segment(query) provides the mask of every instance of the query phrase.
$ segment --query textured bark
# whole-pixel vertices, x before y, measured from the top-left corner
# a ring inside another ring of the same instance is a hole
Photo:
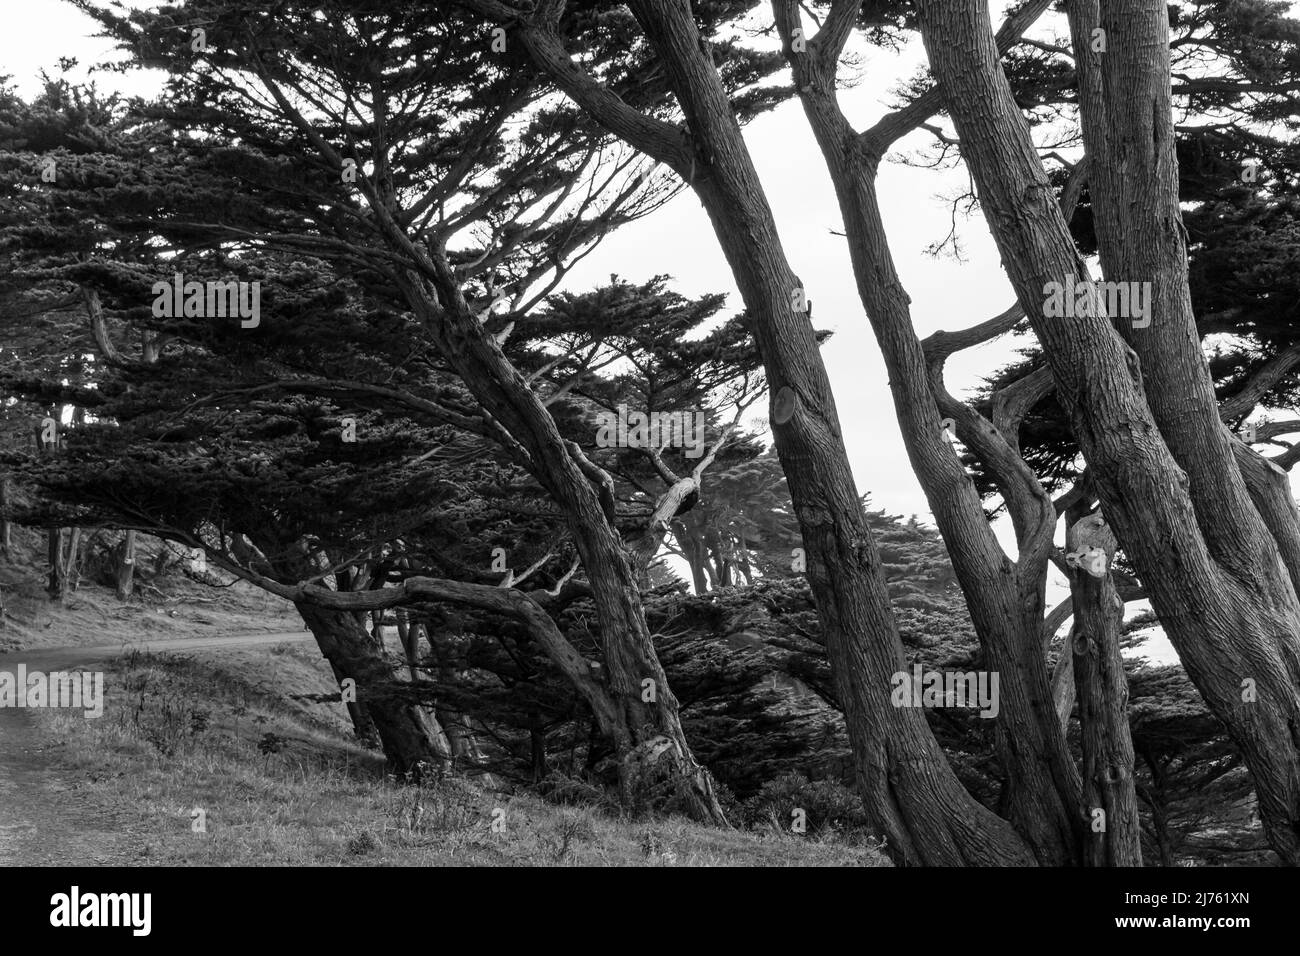
[[[931,66],[941,83],[988,222],[1020,302],[1039,338],[1107,517],[1148,592],[1153,605],[1191,678],[1212,711],[1226,724],[1252,772],[1271,846],[1289,863],[1300,862],[1300,656],[1295,649],[1300,617],[1291,583],[1269,535],[1256,534],[1257,519],[1236,532],[1252,539],[1229,551],[1216,539],[1216,554],[1253,554],[1257,563],[1244,565],[1236,557],[1219,566],[1198,523],[1188,479],[1161,436],[1144,395],[1140,362],[1105,316],[1045,317],[1044,288],[1069,276],[1089,279],[1058,209],[1041,163],[999,63],[986,4],[979,0],[922,0],[922,28]],[[1241,513],[1239,502],[1224,503],[1230,513]]]
[[[1142,328],[1129,317],[1114,317],[1115,324],[1140,359],[1148,405],[1172,456],[1188,477],[1188,490],[1211,557],[1229,572],[1247,579],[1276,564],[1272,545],[1247,493],[1232,447],[1236,441],[1221,421],[1214,386],[1195,321],[1188,282],[1186,234],[1181,215],[1170,74],[1168,9],[1165,0],[1074,0],[1069,5],[1085,145],[1090,162],[1089,192],[1103,273],[1107,280],[1151,283],[1149,324]],[[1093,30],[1105,30],[1105,52],[1092,50]]]
[[[344,705],[352,723],[354,735],[358,740],[369,746],[382,748],[382,743],[376,726],[370,716],[368,710],[362,700],[344,700]],[[342,671],[337,663],[326,658],[331,668],[336,684],[341,687],[349,675]]]
[[[346,678],[355,681],[356,701],[347,705],[358,738],[365,740],[377,738],[392,773],[419,775],[427,771],[441,771],[449,765],[451,755],[448,741],[434,717],[423,707],[397,690],[401,674],[365,627],[363,614],[303,599],[303,594],[295,594],[283,582],[298,581],[315,576],[321,570],[308,558],[302,543],[257,535],[250,543],[241,542],[241,550],[248,556],[259,555],[258,561],[275,579],[263,579],[262,587],[292,600],[341,686]],[[265,560],[264,555],[276,555],[274,561]],[[245,577],[257,577],[247,571]]]
[[[686,144],[676,128],[635,112],[585,74],[544,29],[511,24],[533,60],[604,127],[669,166],[693,185],[709,217],[741,292],[764,365],[771,396],[770,419],[808,556],[808,572],[851,741],[859,787],[869,818],[899,859],[912,863],[953,864],[1032,864],[1032,854],[1009,825],[975,801],[959,784],[919,710],[891,706],[891,676],[905,667],[881,566],[849,469],[836,409],[810,322],[792,307],[794,291],[802,286],[784,255],[769,207],[718,74],[685,2],[631,2],[631,6],[683,109],[691,138]],[[495,5],[468,3],[470,7],[491,13]]]
[[[358,703],[375,728],[390,769],[398,775],[415,774],[447,768],[451,758],[450,746],[443,731],[424,708],[393,692],[397,682],[394,669],[354,615],[322,608],[306,603],[298,603],[297,609],[316,639],[322,653],[330,663],[339,681],[351,677],[355,682]],[[354,726],[366,719],[354,714]]]
[[[1294,496],[1288,472],[1256,452],[1244,443],[1235,442],[1234,451],[1253,504],[1273,537],[1289,575],[1293,588],[1300,594],[1300,516]]]
[[[1000,674],[1000,704],[996,740],[1007,781],[1000,805],[1043,865],[1078,863],[1082,844],[1080,781],[1059,722],[1054,719],[1050,686],[1040,639],[1049,544],[1056,517],[1051,500],[1022,459],[1007,448],[993,447],[1002,440],[986,422],[968,413],[960,423],[962,437],[985,452],[1015,520],[1023,554],[1017,564],[1007,558],[988,523],[979,494],[938,424],[943,417],[933,391],[926,357],[910,316],[910,299],[903,288],[892,259],[876,194],[876,160],[858,146],[859,138],[840,109],[834,92],[838,48],[824,45],[833,37],[820,31],[800,52],[791,43],[799,23],[797,2],[774,0],[773,7],[805,113],[826,161],[842,215],[858,292],[884,357],[896,413],[912,468],[923,488],[954,567],[990,670]],[[846,14],[857,4],[841,3],[837,12]]]
[[[661,756],[670,760],[680,779],[688,807],[699,820],[726,822],[708,772],[695,761],[681,726],[677,702],[669,688],[646,625],[635,569],[618,533],[610,476],[585,460],[578,445],[565,441],[541,398],[503,353],[498,340],[483,327],[480,314],[466,302],[462,279],[448,261],[444,235],[429,234],[413,240],[391,177],[378,175],[357,184],[369,204],[379,239],[397,264],[388,275],[438,350],[460,377],[485,414],[472,416],[447,415],[433,402],[423,403],[444,419],[493,439],[543,485],[563,514],[589,583],[605,665],[603,682],[594,682],[589,673],[580,689],[590,693],[592,683],[601,683],[601,692],[589,696],[599,708],[606,696],[616,704],[616,713],[601,713],[602,729],[612,734],[618,754],[623,797],[631,797],[632,763],[643,766]],[[267,92],[282,113],[335,169],[344,166],[341,154],[299,110],[274,77],[258,62],[255,69]],[[654,682],[654,700],[642,700],[643,681]],[[380,138],[375,144],[377,155],[385,156],[389,145]],[[381,386],[365,386],[370,393],[395,391]],[[528,98],[520,95],[514,102],[523,107]]]
[[[1120,647],[1124,605],[1109,567],[1114,556],[1114,537],[1107,534],[1103,549],[1106,553],[1106,564],[1093,574],[1075,567],[1069,576],[1075,613],[1070,638],[1070,655],[1079,706],[1083,767],[1084,803],[1089,822],[1084,858],[1085,866],[1141,866],[1141,833],[1135,786],[1133,749],[1127,713],[1128,689]]]
[[[469,309],[444,262],[430,262],[430,269],[438,278],[436,291],[411,272],[401,283],[409,304],[426,325],[440,351],[460,374],[470,392],[525,450],[533,472],[560,506],[587,577],[596,611],[608,689],[619,710],[615,720],[605,720],[602,728],[611,733],[620,759],[620,778],[625,802],[634,800],[632,768],[648,752],[673,760],[687,789],[687,802],[697,819],[721,823],[726,821],[708,772],[696,762],[681,725],[678,702],[671,691],[646,626],[635,564],[606,512],[599,494],[576,463],[540,397],[531,389]],[[642,700],[645,680],[654,681],[654,701]],[[661,738],[671,743],[670,755],[658,748]]]

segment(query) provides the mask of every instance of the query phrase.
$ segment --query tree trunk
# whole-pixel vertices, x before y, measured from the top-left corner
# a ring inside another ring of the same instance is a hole
[[[1120,648],[1125,603],[1116,588],[1110,566],[1114,556],[1114,537],[1106,534],[1104,567],[1073,568],[1070,576],[1074,615],[1070,646],[1080,716],[1085,810],[1089,820],[1084,862],[1091,867],[1142,865],[1140,824],[1134,778],[1134,756],[1127,711],[1128,689]],[[1085,518],[1077,514],[1072,516],[1096,523],[1100,517]]]
[[[911,465],[925,493],[957,575],[990,670],[1000,675],[1000,708],[995,742],[1007,777],[1001,807],[1043,865],[1066,865],[1079,862],[1083,835],[1080,780],[1059,722],[1054,719],[1049,676],[1040,643],[1048,551],[1056,516],[1049,497],[1024,462],[1007,447],[999,461],[991,428],[971,416],[960,422],[962,437],[981,451],[998,478],[1014,520],[1021,549],[1020,561],[1010,562],[989,525],[980,496],[940,427],[941,418],[925,355],[910,316],[910,300],[900,281],[891,255],[876,192],[877,162],[865,150],[844,148],[860,138],[837,105],[835,93],[836,50],[812,47],[798,53],[791,45],[799,18],[796,3],[773,3],[804,110],[825,159],[843,219],[858,292],[884,357],[896,412]]]
[[[872,826],[887,838],[891,852],[905,862],[955,865],[1033,863],[1033,856],[1009,825],[974,800],[960,785],[919,710],[891,705],[892,676],[905,666],[879,557],[850,472],[834,402],[810,322],[792,307],[800,283],[786,259],[765,197],[719,77],[686,4],[660,1],[629,4],[663,63],[668,81],[684,111],[693,142],[684,155],[680,140],[644,132],[644,116],[630,117],[572,63],[552,35],[529,30],[520,35],[533,59],[605,127],[670,165],[693,186],[707,211],[742,295],[764,365],[771,396],[770,419],[808,554],[808,571],[853,749],[859,788]]]
[[[80,571],[80,561],[81,530],[78,526],[70,529],[52,529],[48,532],[47,545],[47,554],[50,566],[47,590],[52,597],[61,602],[65,601],[71,592],[76,590],[79,583]]]
[[[63,558],[65,530],[60,528],[52,528],[47,531],[47,562],[49,570],[46,589],[51,598],[60,599],[65,591],[63,575],[64,569]]]
[[[136,531],[126,531],[122,541],[116,550],[115,573],[115,591],[117,599],[124,602],[129,599],[133,592],[136,555]]]
[[[496,775],[482,771],[487,759],[479,746],[475,722],[463,712],[438,705],[434,711],[450,742],[454,767],[471,769],[479,773],[484,786],[493,787],[499,785]],[[406,647],[409,660],[415,661],[420,637],[424,636],[431,649],[437,664],[439,680],[449,686],[458,680],[460,673],[455,666],[449,642],[445,636],[432,637],[424,623],[410,622],[409,627],[409,643]],[[420,674],[412,664],[412,675]]]
[[[352,711],[354,724],[364,727],[366,716],[373,724],[391,770],[399,776],[446,769],[452,755],[445,734],[424,708],[402,696],[392,667],[353,614],[329,610],[305,603],[297,603],[297,608],[340,682],[348,678],[355,680],[356,702],[364,708],[364,716]]]
[[[547,753],[546,735],[539,714],[535,714],[530,729],[530,749],[532,782],[536,784],[542,781],[549,772]]]
[[[709,591],[709,584],[705,569],[707,553],[699,534],[698,527],[693,525],[689,526],[683,521],[673,523],[674,532],[691,571],[693,586],[697,595],[701,595]]]
[[[47,554],[48,574],[46,591],[52,599],[59,600],[65,592],[63,556],[64,540],[64,528],[52,528],[47,531]],[[47,441],[43,424],[37,424],[34,430],[37,447],[42,456],[54,455],[59,449],[59,438],[57,431],[53,441]],[[57,421],[58,409],[50,411],[49,417]]]
[[[7,517],[3,517],[6,508],[11,504],[12,486],[10,477],[0,477],[0,557],[7,561],[13,561],[12,544],[12,523]]]
[[[383,747],[377,728],[366,707],[359,699],[355,700],[347,699],[346,694],[343,702],[352,723],[354,736],[368,746]],[[340,670],[338,665],[326,658],[332,670],[336,684],[341,688],[348,675]]]
[[[706,822],[726,823],[709,773],[696,762],[681,725],[678,703],[669,686],[646,625],[635,567],[614,526],[612,498],[606,505],[578,464],[548,410],[470,310],[446,262],[426,264],[438,276],[436,291],[412,271],[405,273],[399,283],[408,302],[473,395],[524,449],[531,469],[562,510],[587,577],[595,608],[606,672],[603,680],[618,709],[614,715],[605,715],[604,730],[612,736],[619,759],[620,790],[625,803],[636,803],[636,780],[643,765],[666,757],[673,762],[693,817]]]
[[[1140,362],[1103,313],[1064,320],[1046,315],[1045,296],[1049,283],[1090,280],[1058,208],[1024,118],[1017,107],[999,61],[984,0],[922,0],[922,30],[932,69],[942,87],[988,222],[1020,302],[1040,341],[1107,517],[1147,589],[1153,605],[1191,678],[1216,716],[1225,723],[1252,771],[1271,845],[1287,862],[1300,863],[1300,680],[1300,655],[1295,646],[1300,629],[1300,608],[1271,536],[1257,532],[1257,519],[1236,532],[1247,539],[1231,549],[1214,530],[1203,536],[1187,475],[1171,454],[1146,403]],[[1243,514],[1239,501],[1223,501],[1224,513]],[[1240,486],[1230,476],[1217,484],[1221,492]],[[1219,555],[1235,556],[1223,566],[1215,562]],[[1237,559],[1250,554],[1259,565]]]
[[[396,624],[399,640],[412,682],[416,682],[420,679],[417,667],[418,649],[418,625],[413,625],[409,620],[405,609],[398,609],[396,613]]]
[[[341,686],[348,678],[355,682],[355,705],[348,708],[358,737],[366,739],[372,726],[385,755],[390,771],[399,776],[419,776],[428,770],[443,772],[449,765],[451,754],[445,734],[429,711],[402,692],[400,675],[365,626],[366,615],[297,600],[293,602]],[[280,541],[269,538],[251,542],[262,555],[277,555],[267,568],[283,581],[300,581],[320,572],[307,558],[302,542]]]

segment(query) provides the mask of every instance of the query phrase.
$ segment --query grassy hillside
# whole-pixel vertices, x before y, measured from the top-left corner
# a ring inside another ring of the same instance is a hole
[[[866,844],[768,830],[743,832],[705,828],[678,818],[630,819],[591,805],[558,805],[527,793],[494,792],[466,779],[450,778],[415,785],[385,777],[381,756],[357,743],[342,705],[310,698],[338,692],[327,665],[312,642],[152,655],[129,649],[105,665],[105,714],[93,721],[66,709],[10,712],[20,739],[0,754],[0,769],[19,781],[29,826],[12,851],[14,862],[53,864],[192,865],[888,865],[881,853]],[[291,607],[242,584],[213,588],[175,570],[151,580],[126,604],[89,579],[61,605],[45,595],[42,536],[16,528],[15,561],[0,564],[5,613],[0,631],[0,668],[7,650],[43,648],[301,629],[303,624]],[[159,542],[145,540],[140,561],[151,561]]]
[[[63,604],[53,602],[45,591],[44,534],[15,527],[12,561],[0,561],[0,593],[5,611],[0,618],[0,651],[72,645],[93,645],[264,631],[299,630],[303,624],[290,605],[240,581],[227,587],[213,587],[192,579],[176,568],[148,582],[141,580],[130,602],[119,602],[112,590],[85,579]],[[143,568],[151,566],[161,545],[158,540],[141,536],[137,563]]]
[[[348,740],[341,708],[293,697],[331,691],[328,670],[311,645],[280,645],[272,648],[182,656],[127,654],[108,670],[105,717],[89,721],[57,710],[37,713],[40,728],[59,743],[49,756],[76,781],[76,798],[84,811],[115,821],[116,844],[99,848],[106,861],[143,864],[424,865],[888,865],[872,847],[777,832],[737,832],[705,828],[679,818],[627,820],[593,807],[556,805],[532,796],[491,792],[461,778],[406,785],[384,777],[380,759]],[[203,811],[207,832],[193,832],[195,810]]]

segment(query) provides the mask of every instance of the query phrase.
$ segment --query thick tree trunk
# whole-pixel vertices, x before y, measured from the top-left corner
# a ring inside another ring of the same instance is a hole
[[[858,292],[884,356],[896,412],[911,465],[925,493],[950,556],[990,669],[1000,675],[1000,707],[996,739],[1007,782],[1000,806],[1045,866],[1079,863],[1083,825],[1079,776],[1053,712],[1049,678],[1039,636],[1042,628],[1048,545],[1055,517],[1050,499],[1020,459],[989,460],[994,470],[1013,469],[1016,473],[1001,481],[1016,523],[1023,554],[1018,565],[1009,561],[990,528],[978,493],[940,427],[942,416],[933,393],[926,358],[910,317],[909,298],[895,270],[876,194],[876,163],[864,150],[845,147],[858,139],[835,100],[835,57],[815,47],[798,53],[791,44],[798,21],[797,4],[776,2],[774,6],[801,101],[830,173],[843,219]]]
[[[452,755],[445,734],[428,710],[400,691],[401,675],[365,626],[365,615],[295,599],[294,604],[340,684],[349,679],[355,682],[355,704],[347,707],[358,737],[365,740],[373,727],[391,771],[400,776],[445,771]],[[277,555],[266,569],[283,581],[300,581],[320,572],[307,558],[300,542],[287,542],[266,538],[251,541],[261,555]]]
[[[340,681],[349,678],[355,681],[357,703],[364,708],[364,716],[353,713],[354,726],[360,723],[363,727],[366,716],[372,722],[391,770],[399,776],[446,769],[451,757],[450,747],[443,731],[423,707],[403,697],[397,689],[399,682],[393,668],[353,614],[325,609],[306,603],[298,603],[296,607]]]
[[[1019,299],[1045,351],[1063,405],[1069,415],[1107,517],[1136,568],[1156,610],[1189,675],[1213,712],[1225,723],[1252,771],[1271,845],[1287,862],[1300,863],[1300,655],[1294,647],[1300,631],[1300,608],[1271,536],[1257,533],[1258,519],[1236,532],[1251,539],[1230,550],[1213,532],[1203,536],[1186,474],[1170,453],[1146,404],[1140,362],[1103,314],[1063,320],[1045,315],[1047,284],[1089,279],[1054,200],[1042,165],[1000,65],[984,0],[922,0],[923,35],[933,71],[940,82],[991,229]],[[1252,555],[1260,564],[1216,563],[1215,555]],[[1241,513],[1240,502],[1223,502],[1228,513]],[[1227,479],[1218,486],[1230,490],[1240,484]]]
[[[1033,863],[1032,854],[1009,825],[975,801],[960,785],[919,710],[891,704],[892,676],[905,668],[880,561],[848,465],[834,402],[811,325],[803,313],[794,311],[795,293],[801,286],[785,258],[768,205],[721,82],[684,2],[631,2],[630,6],[660,58],[695,139],[691,156],[661,153],[694,186],[706,210],[741,291],[764,364],[771,395],[771,422],[808,554],[809,575],[852,744],[859,786],[869,818],[901,861],[950,865]],[[628,124],[558,49],[553,37],[525,33],[523,42],[536,61],[615,133],[642,145],[634,120]]]
[[[1173,458],[1188,476],[1188,489],[1211,556],[1229,572],[1251,579],[1276,563],[1273,548],[1246,491],[1232,447],[1237,442],[1220,419],[1214,386],[1193,314],[1188,277],[1186,238],[1179,203],[1179,166],[1176,154],[1169,53],[1169,13],[1164,0],[1071,0],[1069,10],[1080,96],[1080,111],[1089,164],[1089,195],[1105,279],[1150,287],[1146,316],[1113,316],[1116,326],[1140,359],[1148,404]],[[1094,48],[1094,29],[1104,30],[1104,51]]]
[[[355,700],[345,698],[343,702],[352,723],[354,735],[358,740],[369,746],[382,748],[382,743],[378,731],[365,706],[359,699]],[[336,684],[341,688],[348,675],[341,671],[338,665],[326,658],[332,670]]]

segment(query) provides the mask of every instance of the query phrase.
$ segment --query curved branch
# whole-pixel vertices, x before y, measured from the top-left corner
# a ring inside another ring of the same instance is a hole
[[[648,156],[671,167],[684,178],[689,176],[692,152],[687,146],[690,137],[682,128],[646,115],[630,106],[618,95],[603,86],[573,60],[551,28],[523,18],[522,12],[496,0],[454,0],[462,7],[500,23],[519,40],[536,65],[554,81],[566,95],[604,127]]]
[[[992,400],[993,424],[1014,452],[1019,453],[1019,428],[1026,414],[1042,399],[1054,390],[1055,384],[1049,367],[1044,366],[995,392]]]
[[[878,159],[898,140],[918,127],[943,108],[943,90],[936,84],[907,106],[887,115],[860,135],[859,142],[867,154]],[[1024,8],[1007,18],[997,32],[995,39],[999,54],[1003,54],[1019,43],[1022,36],[1052,4],[1055,0],[1031,0]]]
[[[1265,395],[1270,390],[1289,372],[1300,363],[1300,342],[1283,350],[1265,363],[1249,377],[1237,393],[1220,404],[1220,414],[1223,419],[1230,420],[1249,414]]]

